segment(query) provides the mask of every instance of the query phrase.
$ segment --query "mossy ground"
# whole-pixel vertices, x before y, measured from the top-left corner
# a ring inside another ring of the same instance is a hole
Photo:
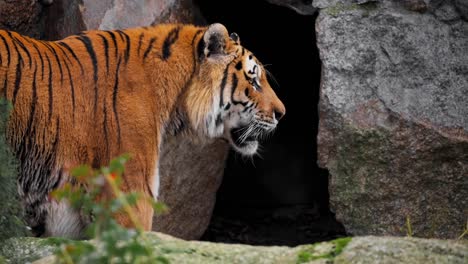
[[[303,250],[298,253],[297,263],[306,263],[314,260],[323,259],[327,259],[332,260],[341,253],[346,246],[351,240],[350,236],[345,238],[340,238],[329,242],[319,243],[312,245],[308,246]]]
[[[260,264],[264,263],[283,264],[312,263],[402,263],[418,264],[433,263],[467,263],[468,257],[468,243],[461,241],[411,238],[399,237],[364,237],[342,238],[331,241],[295,247],[269,247],[190,241],[186,241],[158,233],[147,233],[147,239],[153,244],[156,251],[160,256],[172,263],[191,263],[196,264],[201,263],[206,264],[225,263]],[[0,255],[11,263],[26,263],[48,256],[34,264],[49,263],[54,263],[54,258],[50,257],[62,239],[52,238],[43,239],[35,238],[11,238],[0,245]],[[84,257],[82,263],[88,263]],[[87,240],[82,243],[93,243]]]

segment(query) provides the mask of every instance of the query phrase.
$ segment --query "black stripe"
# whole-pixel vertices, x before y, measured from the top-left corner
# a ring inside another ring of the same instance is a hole
[[[41,80],[45,79],[44,78],[44,62],[41,52],[38,48],[37,44],[34,42],[32,42],[32,45],[33,47],[36,51],[39,56],[40,61],[41,65]]]
[[[242,68],[242,61],[240,61],[236,64],[235,68],[238,70],[241,70]]]
[[[80,67],[81,71],[81,74],[84,74],[84,70],[83,66],[77,56],[73,50],[69,45],[64,42],[59,42],[58,44],[62,46],[68,50],[73,57],[78,63]]]
[[[8,77],[8,73],[6,70],[5,75],[5,77],[3,86],[4,90],[4,98],[7,98],[7,93]]]
[[[8,32],[8,34],[12,40],[12,43],[14,47],[17,54],[17,59],[16,72],[14,89],[12,101],[12,102],[14,106],[16,102],[16,98],[20,88],[21,79],[22,71],[23,60],[21,55],[15,42],[11,34],[11,32]]]
[[[199,60],[198,48],[198,44],[195,49],[194,47],[193,50],[194,50],[193,59],[193,73],[195,70],[197,57]],[[198,35],[199,35],[204,31],[201,29],[199,29],[195,34],[192,40],[191,45],[193,47],[195,46],[195,41]],[[203,41],[201,40],[200,40],[198,41]]]
[[[63,62],[67,71],[68,78],[70,83],[70,89],[72,100],[72,117],[74,121],[75,119],[75,110],[76,106],[75,99],[75,91],[74,87],[73,80],[70,69],[69,65],[73,64],[70,58],[62,45],[57,45],[57,48],[60,49],[60,50],[65,57],[65,59]]]
[[[97,110],[98,94],[97,82],[98,80],[98,69],[96,53],[95,53],[91,40],[88,36],[84,35],[78,37],[78,40],[82,41],[85,46],[88,53],[91,59],[93,67],[94,90],[94,112],[95,114]]]
[[[139,37],[138,48],[137,47],[138,56],[140,56],[140,51],[142,43],[144,37],[144,33],[141,33]]]
[[[246,80],[250,82],[252,81],[252,78],[248,76],[245,72],[245,70],[243,73]]]
[[[226,67],[225,71],[224,71],[222,80],[220,86],[220,105],[219,103],[220,108],[222,108],[224,104],[224,102],[223,95],[227,80],[228,74],[228,67]]]
[[[171,47],[177,40],[179,36],[180,27],[178,26],[177,26],[169,32],[168,36],[166,38],[163,43],[162,52],[162,56],[163,60],[167,60],[170,57],[171,53]]]
[[[242,49],[242,54],[240,55],[244,56],[245,52],[245,48],[243,46]]]
[[[109,158],[109,142],[108,135],[107,118],[107,105],[105,97],[104,100],[103,113],[104,115],[103,126],[105,142],[106,150],[106,159]]]
[[[36,109],[37,101],[38,101],[37,94],[36,78],[37,74],[37,64],[36,66],[33,74],[32,93],[32,99],[30,113],[29,118],[27,124],[28,124],[26,128],[27,129],[24,135],[25,137],[30,138],[31,138],[31,130],[33,126],[33,123]]]
[[[49,155],[50,155],[50,168],[53,168],[55,164],[57,150],[60,137],[59,135],[60,131],[60,120],[57,116],[56,123],[56,133],[54,141],[52,145],[52,148]]]
[[[57,45],[56,48],[58,48],[62,53],[65,57],[67,62],[71,64],[72,63],[70,58],[65,50],[63,46],[59,45]],[[65,60],[64,61],[65,63]]]
[[[117,111],[117,98],[119,86],[119,72],[121,60],[119,57],[116,69],[115,81],[113,93],[113,110],[115,117],[117,125],[118,144],[119,142],[119,145],[121,141],[120,126],[119,119]]]
[[[15,84],[14,89],[12,102],[14,106],[16,102],[16,98],[20,88],[21,79],[22,71],[21,63],[21,59],[22,58],[18,57],[18,60],[16,68]]]
[[[204,56],[205,43],[204,39],[202,36],[198,42],[197,47],[197,51],[198,59],[199,61],[203,59],[205,55]]]
[[[109,44],[107,39],[102,35],[98,34],[98,35],[103,41],[105,54],[106,64],[106,75],[110,74],[109,73]]]
[[[60,76],[60,84],[62,87],[63,83],[63,70],[61,62],[56,50],[55,49],[50,43],[44,42],[43,43],[44,45],[49,48],[49,49],[52,53],[54,56],[59,68]]]
[[[67,71],[70,84],[70,89],[72,101],[72,111],[73,119],[74,121],[75,113],[75,93],[73,81],[69,66],[68,67],[68,63],[65,61],[64,60],[64,64],[65,66]]]
[[[15,48],[17,55],[18,53],[18,58],[21,58],[21,63],[23,63],[22,59],[21,54],[18,49],[18,46],[15,44],[20,44],[20,42],[14,38],[10,31],[7,31],[7,33],[11,40],[11,44],[12,43],[14,48]],[[24,48],[20,46],[21,50],[22,49]],[[28,57],[31,58],[31,56]]]
[[[240,104],[245,107],[248,103],[248,101],[246,102],[238,101],[234,99],[234,94],[238,86],[238,78],[236,74],[234,72],[232,75],[232,80],[231,97],[231,102],[234,104]]]
[[[127,64],[129,59],[131,44],[129,36],[124,32],[120,30],[117,30],[117,31],[122,38],[126,38],[125,39],[126,44],[124,57],[125,59],[125,64]]]
[[[215,121],[215,126],[217,126],[221,125],[222,122],[221,113],[218,113],[218,114]]]
[[[118,46],[116,37],[114,32],[110,31],[106,31],[104,32],[108,33],[111,38],[112,41],[114,45],[115,51],[114,49],[115,53],[115,57],[117,60],[118,54]]]
[[[53,108],[53,82],[52,84],[53,78],[52,80],[53,74],[52,69],[51,62],[48,56],[46,56],[49,68],[49,83],[48,87],[49,97],[49,122],[51,121]]]
[[[233,95],[238,86],[238,78],[236,74],[234,73],[232,73],[232,83],[231,94]]]
[[[25,47],[27,46],[24,46],[23,42],[14,36],[12,34],[11,37],[15,42],[19,44],[20,48],[25,52],[28,57],[29,64],[29,68],[31,68],[32,64],[32,60],[31,55],[29,52],[29,50]]]
[[[126,41],[124,40],[124,36],[118,32],[120,30],[116,30],[114,31],[119,33],[119,36],[122,42]],[[122,32],[121,30],[120,32]]]
[[[203,31],[204,30],[200,29],[195,32],[197,33],[195,33],[191,43],[191,46],[194,46],[195,41],[197,36],[203,32]]]
[[[154,43],[157,39],[156,37],[152,37],[150,40],[149,44],[146,50],[145,51],[143,58],[143,59],[147,59],[146,58],[149,54],[152,49]]]
[[[24,63],[21,55],[18,49],[18,46],[17,46],[15,41],[12,38],[12,42],[11,42],[14,48],[17,55],[17,59],[18,63],[22,64],[21,65],[22,67]]]
[[[4,36],[0,34],[0,38],[1,38],[6,48],[7,54],[7,67],[11,66],[10,65],[11,60],[10,56],[11,56],[10,52],[10,48]]]

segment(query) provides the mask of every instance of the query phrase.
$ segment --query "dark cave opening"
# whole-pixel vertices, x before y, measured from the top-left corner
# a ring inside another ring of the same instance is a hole
[[[344,229],[335,219],[329,208],[328,181],[328,172],[317,166],[317,152],[318,106],[321,65],[315,37],[315,16],[302,16],[289,9],[269,4],[265,1],[249,1],[247,5],[240,1],[232,1],[200,0],[196,2],[208,23],[220,22],[230,30],[238,33],[242,44],[257,55],[259,59],[274,76],[278,85],[273,80],[269,80],[277,94],[286,106],[286,116],[281,120],[278,128],[274,135],[262,145],[261,155],[250,160],[231,152],[228,159],[223,181],[217,195],[217,200],[211,223],[201,240],[231,243],[240,243],[258,245],[295,245],[327,240],[345,235]]]

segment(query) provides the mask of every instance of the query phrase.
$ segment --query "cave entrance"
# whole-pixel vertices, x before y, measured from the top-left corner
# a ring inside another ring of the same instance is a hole
[[[281,121],[274,135],[262,145],[261,156],[256,156],[252,160],[243,158],[232,151],[229,155],[222,184],[218,192],[216,205],[211,222],[202,239],[215,242],[240,243],[259,245],[295,245],[327,240],[344,235],[344,231],[330,212],[328,201],[328,172],[317,167],[317,150],[318,106],[321,66],[315,36],[315,16],[302,16],[289,9],[270,4],[265,1],[248,1],[248,5],[236,0],[219,1],[215,0],[201,0],[196,1],[208,23],[220,22],[230,30],[238,33],[242,44],[251,50],[274,76],[278,85],[273,80],[269,81],[286,107],[287,114]]]

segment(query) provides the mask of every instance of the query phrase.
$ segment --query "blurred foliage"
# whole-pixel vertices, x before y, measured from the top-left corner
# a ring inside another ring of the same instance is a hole
[[[156,254],[154,250],[154,241],[147,240],[133,207],[138,201],[143,199],[152,205],[156,213],[163,213],[166,209],[165,205],[155,201],[151,198],[135,192],[125,193],[120,190],[124,165],[129,159],[129,155],[123,155],[112,160],[109,166],[98,169],[93,169],[88,166],[81,166],[74,169],[71,174],[76,180],[77,184],[67,184],[52,193],[52,197],[59,200],[65,199],[77,210],[81,210],[83,214],[90,215],[92,220],[87,230],[89,237],[93,238],[92,243],[84,241],[58,240],[59,248],[56,254],[59,263],[168,263],[167,259]],[[119,225],[114,218],[115,214],[126,214],[136,228],[126,228]],[[105,188],[112,191],[112,198],[101,196]]]
[[[17,236],[25,236],[29,234],[26,224],[23,221],[23,212],[19,200],[17,189],[17,179],[18,173],[17,166],[18,164],[6,141],[6,130],[8,118],[12,108],[11,103],[0,97],[0,241],[7,238]]]

